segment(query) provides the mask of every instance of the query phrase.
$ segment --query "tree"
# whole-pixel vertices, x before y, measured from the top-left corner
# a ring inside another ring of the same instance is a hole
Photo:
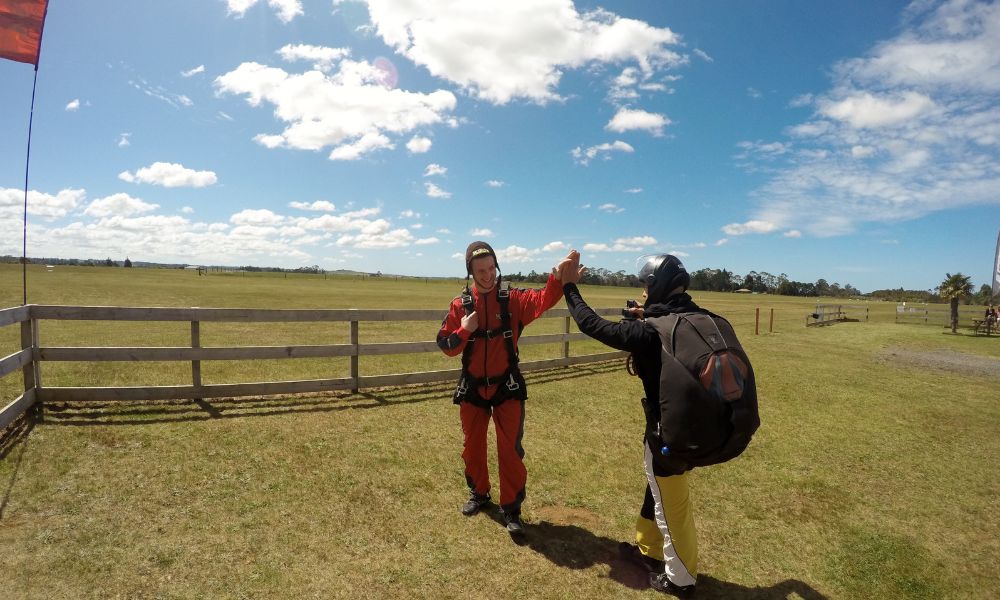
[[[126,257],[125,262],[124,260],[123,267],[126,268],[132,268],[132,263],[129,258],[130,257]]]
[[[104,262],[104,266],[110,267],[114,266],[114,262],[109,256]]]
[[[966,276],[960,273],[952,274],[946,272],[946,277],[942,283],[938,287],[939,293],[942,299],[949,301],[950,305],[952,333],[956,333],[959,319],[958,314],[959,299],[969,296],[973,293],[973,287],[970,276]]]

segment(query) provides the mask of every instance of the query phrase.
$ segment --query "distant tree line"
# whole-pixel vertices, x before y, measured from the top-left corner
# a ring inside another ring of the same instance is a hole
[[[747,290],[754,293],[809,297],[866,298],[886,301],[939,303],[945,301],[936,290],[906,290],[902,288],[877,290],[867,294],[850,284],[831,283],[821,278],[814,282],[791,281],[785,273],[776,275],[763,271],[751,271],[745,275],[734,273],[725,269],[704,268],[691,273],[690,290],[698,291],[734,292],[738,290]],[[585,284],[625,287],[641,287],[641,283],[636,275],[619,271],[615,272],[602,268],[593,268],[586,271],[580,281]],[[504,278],[512,282],[545,283],[549,272],[539,273],[533,270],[526,275],[521,273],[505,274]],[[962,297],[961,302],[968,304],[989,304],[991,287],[984,284],[977,293]]]

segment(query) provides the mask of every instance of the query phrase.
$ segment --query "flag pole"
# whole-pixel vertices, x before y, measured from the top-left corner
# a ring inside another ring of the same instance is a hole
[[[31,140],[31,135],[33,120],[33,114],[37,81],[38,67],[36,62],[35,66],[29,122],[26,160],[23,214],[22,276],[23,305],[27,305],[27,284],[26,271],[27,259],[26,255],[27,241],[27,230],[29,173]]]
[[[44,26],[47,15],[48,0],[46,0],[39,26],[37,51],[35,57],[32,93],[29,117],[29,122],[26,155],[24,196],[23,217],[22,242],[22,305],[27,305],[27,278],[26,274],[27,256],[27,233],[28,199],[31,138],[38,71],[44,30]]]

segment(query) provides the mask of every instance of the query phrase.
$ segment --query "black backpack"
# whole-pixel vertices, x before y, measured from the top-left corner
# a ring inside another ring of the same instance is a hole
[[[724,318],[704,311],[671,314],[645,319],[658,331],[661,341],[661,369],[659,385],[659,421],[656,431],[649,433],[650,445],[654,453],[670,459],[672,464],[683,463],[687,469],[726,462],[742,453],[760,424],[755,383],[752,367],[731,326]]]

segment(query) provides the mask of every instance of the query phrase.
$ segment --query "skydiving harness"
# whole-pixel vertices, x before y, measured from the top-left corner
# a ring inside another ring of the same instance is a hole
[[[469,402],[479,407],[486,408],[498,405],[508,398],[526,399],[526,385],[518,367],[519,359],[514,343],[509,308],[509,283],[501,280],[497,287],[497,297],[500,307],[501,326],[492,330],[478,329],[471,333],[462,355],[462,372],[454,396],[454,403]],[[470,368],[471,358],[476,340],[484,338],[488,341],[503,336],[509,361],[507,370],[502,375],[478,377],[471,376]],[[461,301],[467,315],[475,311],[475,303],[468,285],[461,295]],[[483,399],[478,392],[479,387],[494,386],[499,386],[491,400]]]

